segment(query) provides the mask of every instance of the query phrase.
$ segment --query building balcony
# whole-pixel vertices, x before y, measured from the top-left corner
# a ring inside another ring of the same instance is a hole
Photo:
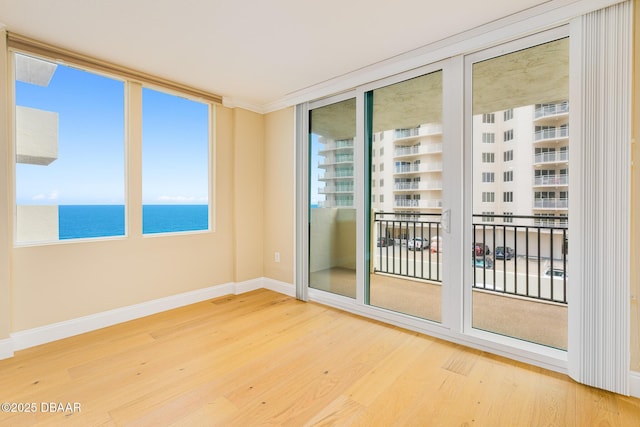
[[[318,152],[321,154],[336,151],[352,151],[354,146],[352,138],[348,140],[343,140],[333,141],[329,143],[325,144],[325,146]]]
[[[324,201],[319,201],[318,203],[318,207],[321,208],[352,208],[353,206],[353,200],[328,200]]]
[[[339,164],[353,163],[354,159],[354,154],[344,154],[342,155],[328,156],[323,159],[319,161],[318,167],[320,168]]]
[[[436,180],[430,180],[432,181],[408,182],[400,182],[394,184],[394,191],[397,192],[409,191],[434,190],[442,190],[442,181]]]
[[[569,110],[569,105],[568,101],[556,104],[544,104],[536,107],[534,114],[534,120],[537,120],[545,118],[557,118],[560,116],[568,116]]]
[[[400,165],[395,167],[395,174],[417,173],[424,172],[435,172],[442,171],[442,162],[428,162],[430,163],[425,163],[406,165]]]
[[[407,147],[396,147],[394,151],[394,157],[399,157],[414,156],[428,154],[433,154],[442,153],[442,143],[433,143],[429,144],[425,144]]]
[[[534,199],[533,207],[536,209],[561,209],[565,210],[568,209],[568,199],[564,198],[549,198],[547,199]]]
[[[534,142],[544,142],[557,141],[569,138],[569,131],[568,127],[557,127],[555,128],[551,128],[539,130],[534,133]]]
[[[538,153],[534,154],[534,158],[533,161],[534,165],[537,164],[550,164],[557,163],[564,164],[568,162],[569,153],[567,149],[562,151],[556,151],[552,152]]]
[[[349,193],[353,193],[354,191],[354,187],[352,183],[351,185],[341,186],[339,186],[329,185],[319,189],[318,192],[320,194],[332,194]]]
[[[442,206],[442,200],[426,200],[404,199],[395,199],[394,202],[394,208],[422,208],[426,209],[441,208]]]
[[[551,187],[568,186],[568,174],[561,174],[559,175],[554,175],[538,176],[534,177],[533,186],[553,186]]]
[[[319,176],[318,180],[323,181],[337,179],[339,180],[344,179],[352,179],[354,178],[354,174],[353,170],[350,170],[346,171],[331,171]]]

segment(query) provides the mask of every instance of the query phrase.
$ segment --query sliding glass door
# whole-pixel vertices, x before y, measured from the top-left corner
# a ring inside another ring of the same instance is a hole
[[[354,97],[314,108],[309,111],[309,166],[309,203],[308,207],[309,229],[309,287],[352,298],[356,297],[356,222],[354,144],[356,139],[356,101]]]
[[[442,262],[445,255],[442,239],[441,219],[443,186],[442,70],[426,74],[366,92],[366,105],[370,113],[366,133],[369,150],[370,251],[368,303],[374,306],[438,322],[442,321]]]

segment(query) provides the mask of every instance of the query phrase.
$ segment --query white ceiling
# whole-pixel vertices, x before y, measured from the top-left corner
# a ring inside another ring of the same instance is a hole
[[[541,0],[454,0],[325,0],[312,2],[301,0],[0,0],[0,21],[9,31],[225,96],[235,102],[260,108],[301,90],[545,2]]]

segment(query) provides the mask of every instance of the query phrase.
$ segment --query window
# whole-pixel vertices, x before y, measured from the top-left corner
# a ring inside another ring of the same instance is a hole
[[[482,153],[482,162],[485,163],[494,163],[495,157],[495,153],[491,153],[485,152],[486,153]]]
[[[503,222],[506,223],[513,223],[513,218],[503,218]],[[503,212],[503,215],[506,216],[513,216],[513,212]]]
[[[503,192],[503,202],[513,202],[513,192],[511,191],[507,192]]]
[[[374,164],[372,164],[372,172],[376,172],[376,165]]]
[[[485,202],[494,202],[495,200],[495,193],[493,192],[483,192],[482,195],[482,201]]]
[[[509,110],[505,110],[503,114],[503,120],[506,121],[513,119],[513,109],[507,109]]]
[[[383,187],[384,185],[384,179],[380,179],[379,184],[380,187]]]
[[[505,142],[513,140],[514,136],[513,129],[511,129],[504,132],[504,140]]]
[[[503,172],[503,181],[506,182],[512,182],[513,180],[513,171],[511,170],[509,171],[507,171]]]
[[[482,175],[482,182],[487,183],[494,182],[495,180],[495,174],[492,172],[483,172]]]
[[[380,166],[379,170],[381,171],[379,172],[383,172],[384,170],[384,163],[381,163]]]
[[[495,135],[494,133],[490,133],[484,132],[482,135],[482,142],[485,143],[494,143],[495,141]]]
[[[484,222],[494,222],[494,217],[495,213],[492,211],[483,211],[482,214],[483,215],[482,220]]]
[[[495,123],[495,115],[494,113],[491,113],[487,114],[483,114],[482,117],[482,122],[485,123]]]
[[[379,197],[379,199],[380,203],[384,203],[384,196],[382,193]]]
[[[513,150],[508,150],[503,153],[503,161],[507,162],[508,161],[512,161],[513,159],[513,154],[514,154]]]
[[[384,154],[384,147],[381,147],[380,150],[380,156],[383,156]]]
[[[70,239],[125,236],[125,179],[124,124],[125,120],[124,82],[79,69],[20,54],[15,54],[16,184],[16,242],[47,242]],[[25,70],[33,66],[47,70],[41,82],[35,80]]]
[[[209,174],[209,107],[202,103],[143,87],[142,99],[143,119],[142,158],[143,234],[204,230],[208,230]]]

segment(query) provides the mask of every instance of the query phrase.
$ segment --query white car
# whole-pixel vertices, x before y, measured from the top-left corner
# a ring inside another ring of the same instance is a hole
[[[423,241],[421,237],[415,237],[417,238],[410,239],[408,242],[407,246],[408,250],[422,250],[423,248]]]

